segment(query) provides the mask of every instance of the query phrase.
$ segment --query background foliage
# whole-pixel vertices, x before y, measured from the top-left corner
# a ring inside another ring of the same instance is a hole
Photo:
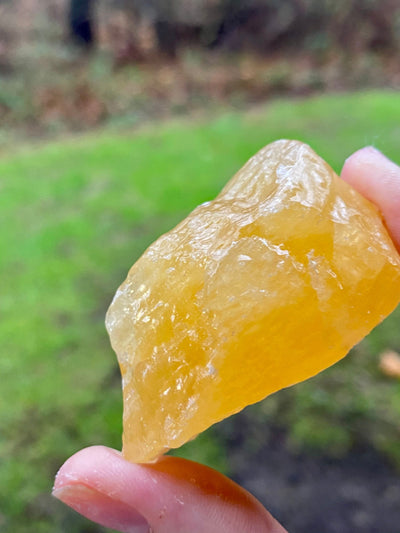
[[[213,106],[244,107],[277,95],[301,96],[322,91],[338,91],[376,87],[397,89],[400,83],[398,69],[400,10],[397,0],[340,0],[336,2],[307,0],[256,0],[241,2],[231,0],[175,1],[166,23],[160,1],[142,2],[131,0],[92,2],[94,45],[87,49],[84,44],[72,46],[68,24],[69,0],[1,0],[0,5],[0,146],[12,136],[49,137],[70,131],[85,130],[104,125],[131,127],[145,120],[202,111]]]

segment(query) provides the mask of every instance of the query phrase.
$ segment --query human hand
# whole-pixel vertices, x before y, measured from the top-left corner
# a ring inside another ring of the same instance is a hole
[[[72,508],[99,524],[127,533],[228,533],[284,533],[285,531],[253,496],[221,474],[200,464],[174,457],[164,457],[154,464],[138,465],[125,461],[120,453],[104,447],[92,447],[78,452],[65,463],[56,477],[54,495]],[[346,161],[342,171],[342,178],[378,206],[395,244],[400,252],[400,168],[375,149],[368,147],[356,152]]]

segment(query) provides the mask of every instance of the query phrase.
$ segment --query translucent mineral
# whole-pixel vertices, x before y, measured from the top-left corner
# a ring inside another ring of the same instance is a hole
[[[396,307],[400,299],[400,258],[375,207],[336,176],[333,170],[306,145],[296,141],[281,140],[266,146],[246,163],[213,201],[202,204],[176,227],[153,243],[132,267],[125,281],[119,288],[107,313],[106,323],[122,372],[124,408],[123,455],[132,462],[151,461],[169,449],[178,447],[211,425],[278,390],[311,377],[339,360],[374,327]]]

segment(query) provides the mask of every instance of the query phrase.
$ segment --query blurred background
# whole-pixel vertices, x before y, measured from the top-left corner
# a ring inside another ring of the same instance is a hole
[[[148,245],[200,203],[213,197],[233,174],[257,149],[278,138],[296,138],[307,142],[339,172],[345,158],[359,147],[372,143],[400,164],[400,3],[396,0],[61,0],[0,0],[0,261],[1,267],[0,328],[0,531],[6,533],[96,533],[105,532],[50,498],[53,476],[67,457],[82,447],[97,444],[121,447],[121,393],[118,367],[104,328],[104,315],[114,293],[133,262]],[[344,360],[310,381],[279,393],[216,426],[176,453],[218,468],[253,492],[290,531],[301,533],[400,533],[400,313],[399,308]]]

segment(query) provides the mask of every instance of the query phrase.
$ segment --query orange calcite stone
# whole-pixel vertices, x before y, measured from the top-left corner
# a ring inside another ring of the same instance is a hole
[[[132,267],[126,280],[118,290],[108,311],[106,322],[113,346],[118,356],[123,379],[124,413],[123,455],[135,463],[150,461],[169,449],[178,447],[216,422],[280,389],[309,378],[339,360],[398,304],[400,297],[400,258],[375,207],[336,176],[332,169],[307,146],[299,142],[282,140],[267,146],[250,159],[225,187],[215,200],[199,206],[177,227],[157,240]]]

